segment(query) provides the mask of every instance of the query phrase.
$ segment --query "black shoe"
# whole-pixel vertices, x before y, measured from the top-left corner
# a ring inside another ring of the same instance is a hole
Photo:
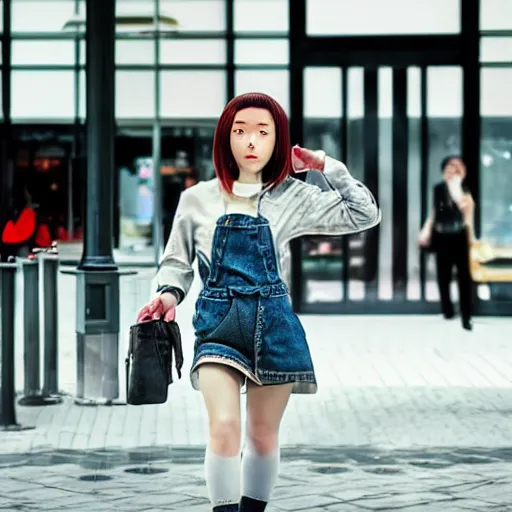
[[[223,505],[217,506],[213,508],[213,512],[238,512],[239,510],[239,505],[237,504],[229,504],[227,505]]]
[[[471,320],[469,319],[467,320],[463,320],[462,325],[465,330],[472,331],[473,329],[473,325]]]
[[[245,496],[241,497],[239,512],[264,512],[267,505],[267,502],[262,501],[253,499]]]
[[[452,311],[453,312],[443,313],[444,318],[448,320],[451,319],[453,319],[455,315],[456,314]]]

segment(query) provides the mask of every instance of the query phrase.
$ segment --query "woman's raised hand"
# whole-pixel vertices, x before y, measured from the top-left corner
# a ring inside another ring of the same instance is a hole
[[[457,204],[462,213],[466,214],[470,214],[473,212],[475,204],[473,199],[471,195],[469,194],[464,194],[461,198]]]
[[[168,322],[175,320],[176,312],[177,299],[173,293],[164,293],[158,295],[148,304],[141,309],[137,318],[137,322],[144,322],[162,319]]]
[[[292,149],[292,165],[295,172],[304,172],[312,169],[321,171],[324,169],[325,157],[325,152],[320,150],[315,151],[300,147],[299,145],[295,145]]]

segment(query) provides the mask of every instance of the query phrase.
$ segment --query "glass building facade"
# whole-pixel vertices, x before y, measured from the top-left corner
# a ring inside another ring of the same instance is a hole
[[[440,162],[446,154],[463,154],[469,158],[470,184],[477,201],[477,230],[480,237],[500,246],[512,245],[512,2],[506,0],[178,0],[117,0],[117,14],[161,13],[179,20],[179,29],[171,34],[150,35],[119,29],[116,44],[116,228],[116,247],[150,243],[153,212],[152,164],[153,126],[157,119],[161,128],[161,167],[164,219],[168,231],[180,190],[213,175],[211,154],[214,125],[226,102],[236,94],[257,90],[275,96],[291,117],[292,140],[310,148],[323,148],[328,154],[346,161],[353,174],[367,183],[379,199],[384,218],[378,231],[339,239],[306,239],[295,244],[296,302],[303,311],[360,311],[375,303],[377,312],[397,303],[397,311],[421,311],[438,301],[433,262],[419,256],[415,238],[429,208],[433,184],[440,179]],[[80,238],[82,222],[86,50],[83,32],[63,28],[71,19],[85,16],[84,0],[11,0],[11,117],[13,125],[16,173],[25,179],[34,203],[44,206],[49,187],[56,191],[50,213],[59,219],[62,239]],[[477,149],[470,133],[479,133]]]

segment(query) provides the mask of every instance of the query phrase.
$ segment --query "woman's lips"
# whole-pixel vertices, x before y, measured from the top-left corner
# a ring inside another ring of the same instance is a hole
[[[245,159],[257,159],[258,157],[254,155],[249,155],[245,156]]]

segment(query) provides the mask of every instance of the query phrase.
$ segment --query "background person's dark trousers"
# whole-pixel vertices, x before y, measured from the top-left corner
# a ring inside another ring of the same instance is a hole
[[[469,252],[468,235],[466,231],[462,233],[448,234],[438,235],[436,259],[437,267],[437,278],[439,289],[441,302],[442,312],[446,319],[454,317],[454,309],[450,294],[450,286],[453,275],[453,268],[456,267],[459,293],[460,311],[462,324],[465,329],[472,330],[471,320],[472,298],[472,282],[470,274],[469,259]]]

